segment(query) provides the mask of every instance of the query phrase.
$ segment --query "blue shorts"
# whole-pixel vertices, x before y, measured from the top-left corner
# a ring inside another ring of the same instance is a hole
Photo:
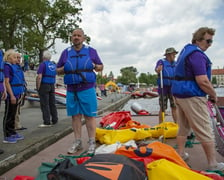
[[[79,115],[77,114],[82,114],[89,117],[95,117],[97,114],[97,100],[95,88],[91,88],[89,89],[77,92],[73,92],[67,91],[66,100],[67,115],[70,116]]]

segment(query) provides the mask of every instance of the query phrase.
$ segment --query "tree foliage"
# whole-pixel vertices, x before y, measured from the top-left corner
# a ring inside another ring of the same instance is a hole
[[[136,79],[137,73],[138,75],[137,69],[132,66],[128,67],[125,67],[121,69],[120,70],[121,76],[118,76],[117,78],[117,82],[127,85],[131,83],[136,83],[137,81],[137,77]]]
[[[157,76],[155,73],[154,75],[152,74],[146,73],[148,74],[144,73],[141,73],[139,77],[139,82],[142,83],[146,83],[148,85],[156,85],[157,83]]]
[[[97,75],[97,84],[105,84],[110,80],[109,77],[103,76],[99,73]]]
[[[41,61],[43,51],[50,48],[54,49],[56,39],[62,39],[63,42],[67,43],[69,39],[71,33],[74,28],[78,27],[78,23],[81,22],[80,16],[82,9],[80,0],[32,0],[34,1],[26,0],[2,0],[2,3],[0,5],[1,10],[0,17],[1,28],[0,29],[0,40],[4,49],[15,48],[27,52],[32,56],[38,55]]]

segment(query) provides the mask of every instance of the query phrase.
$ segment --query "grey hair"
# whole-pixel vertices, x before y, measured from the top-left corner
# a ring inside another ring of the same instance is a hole
[[[45,59],[50,60],[52,56],[50,52],[47,50],[43,52],[43,59]]]

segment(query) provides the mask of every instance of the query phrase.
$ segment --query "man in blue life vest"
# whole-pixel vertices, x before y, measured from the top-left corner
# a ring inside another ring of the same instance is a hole
[[[36,87],[38,91],[40,99],[40,105],[42,113],[43,122],[44,123],[39,125],[39,127],[50,127],[53,125],[57,124],[58,120],[58,115],[56,105],[55,95],[55,91],[56,73],[57,75],[56,69],[56,65],[54,62],[50,61],[51,57],[51,53],[48,51],[44,51],[43,54],[43,61],[39,66],[37,73],[36,83]]]
[[[157,82],[158,86],[159,100],[160,109],[159,114],[159,123],[162,123],[162,102],[164,106],[164,113],[167,108],[168,100],[170,101],[170,105],[172,114],[172,116],[175,123],[177,119],[176,116],[176,108],[172,93],[171,92],[171,87],[173,80],[174,76],[175,62],[175,57],[178,52],[172,47],[165,49],[165,55],[164,53],[165,58],[163,59],[158,60],[156,65],[155,70],[157,72],[158,76]],[[162,78],[163,88],[161,88],[161,79],[160,74],[162,70]],[[163,96],[162,94],[163,92]]]
[[[72,125],[74,133],[75,140],[70,149],[68,149],[68,153],[72,154],[83,148],[82,147],[81,135],[82,127],[82,117],[85,117],[86,126],[89,138],[89,143],[88,154],[92,154],[95,152],[95,148],[96,122],[95,118],[97,114],[97,100],[95,87],[96,85],[96,76],[95,72],[99,72],[103,70],[103,64],[100,59],[96,50],[93,48],[83,44],[85,40],[85,36],[84,31],[80,28],[76,28],[72,33],[71,40],[73,44],[71,47],[67,48],[62,52],[61,56],[57,65],[57,71],[61,74],[65,74],[64,78],[64,82],[67,86],[66,104],[67,112],[68,116],[72,116]]]
[[[175,79],[172,85],[172,92],[175,98],[177,109],[177,122],[179,126],[179,129],[177,137],[177,143],[178,147],[177,152],[181,155],[184,160],[187,160],[189,156],[187,152],[185,152],[185,143],[188,135],[192,129],[195,134],[196,138],[200,141],[207,158],[208,162],[208,169],[213,171],[218,170],[224,172],[224,163],[218,163],[216,159],[215,141],[212,127],[211,127],[209,114],[207,106],[207,100],[206,95],[210,96],[209,97],[214,103],[217,102],[217,96],[215,91],[210,81],[211,77],[211,61],[204,52],[211,46],[213,41],[213,37],[215,33],[215,29],[206,27],[201,27],[194,32],[192,39],[191,44],[185,45],[180,54],[177,61],[175,71]]]

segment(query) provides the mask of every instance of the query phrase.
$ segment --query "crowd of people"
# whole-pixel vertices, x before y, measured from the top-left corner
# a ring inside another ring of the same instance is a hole
[[[80,28],[78,28],[73,31],[71,39],[73,44],[71,47],[65,49],[62,53],[57,66],[51,59],[51,53],[47,50],[43,52],[43,61],[38,67],[36,79],[36,87],[40,100],[40,106],[42,114],[43,123],[38,126],[42,128],[50,127],[58,123],[58,114],[55,99],[55,83],[57,74],[64,74],[64,82],[67,87],[66,102],[67,114],[72,117],[72,126],[74,133],[74,141],[72,145],[68,150],[70,154],[74,153],[82,148],[81,133],[81,128],[82,124],[81,120],[84,116],[89,138],[89,145],[88,154],[94,154],[96,145],[95,141],[96,125],[95,117],[97,114],[97,100],[95,87],[96,81],[96,72],[102,71],[103,67],[103,64],[96,50],[90,46],[84,45],[85,37],[84,31]],[[4,54],[1,49],[0,74],[0,90],[1,100],[5,100],[5,110],[3,120],[3,133],[4,131],[3,143],[8,143],[13,144],[24,139],[23,135],[16,132],[19,130],[25,130],[26,128],[22,126],[19,116],[20,112],[20,108],[23,103],[24,97],[26,90],[26,82],[24,76],[24,71],[27,71],[27,62],[25,70],[21,66],[21,54],[12,49],[8,49]],[[0,149],[0,153],[5,152]]]
[[[215,141],[213,132],[209,120],[209,116],[206,104],[207,100],[207,95],[213,103],[217,103],[217,95],[211,83],[211,62],[205,52],[212,44],[215,33],[214,29],[206,27],[202,27],[193,32],[192,42],[184,46],[175,62],[175,58],[178,53],[172,46],[165,50],[164,58],[157,61],[155,70],[158,75],[159,99],[160,108],[159,115],[159,123],[163,122],[163,114],[166,110],[169,102],[171,107],[173,120],[179,125],[179,129],[177,137],[178,153],[185,160],[189,159],[189,154],[184,151],[185,143],[188,135],[193,132],[202,145],[208,161],[208,166],[210,170],[217,170],[224,171],[224,163],[217,162],[215,152]],[[63,50],[57,64],[51,62],[51,55],[49,51],[44,51],[43,56],[43,61],[39,66],[37,71],[36,86],[40,99],[40,105],[42,113],[43,123],[38,127],[50,127],[58,123],[58,115],[55,103],[55,78],[57,73],[64,75],[64,83],[67,89],[66,96],[66,105],[67,115],[72,117],[72,126],[74,134],[74,141],[68,150],[68,154],[72,154],[83,148],[81,130],[83,117],[85,120],[89,141],[88,154],[94,154],[96,146],[95,140],[96,130],[97,100],[95,87],[96,83],[96,76],[95,72],[103,71],[103,64],[96,50],[93,48],[84,44],[86,35],[81,28],[76,28],[72,33],[71,40],[73,45]],[[21,135],[15,130],[24,128],[19,120],[20,107],[22,103],[23,95],[26,89],[26,84],[22,68],[20,66],[20,54],[14,50],[10,49],[3,54],[1,50],[0,69],[0,87],[1,99],[5,101],[5,112],[3,120],[4,143],[14,143],[25,138]],[[0,153],[4,153],[1,149]]]

